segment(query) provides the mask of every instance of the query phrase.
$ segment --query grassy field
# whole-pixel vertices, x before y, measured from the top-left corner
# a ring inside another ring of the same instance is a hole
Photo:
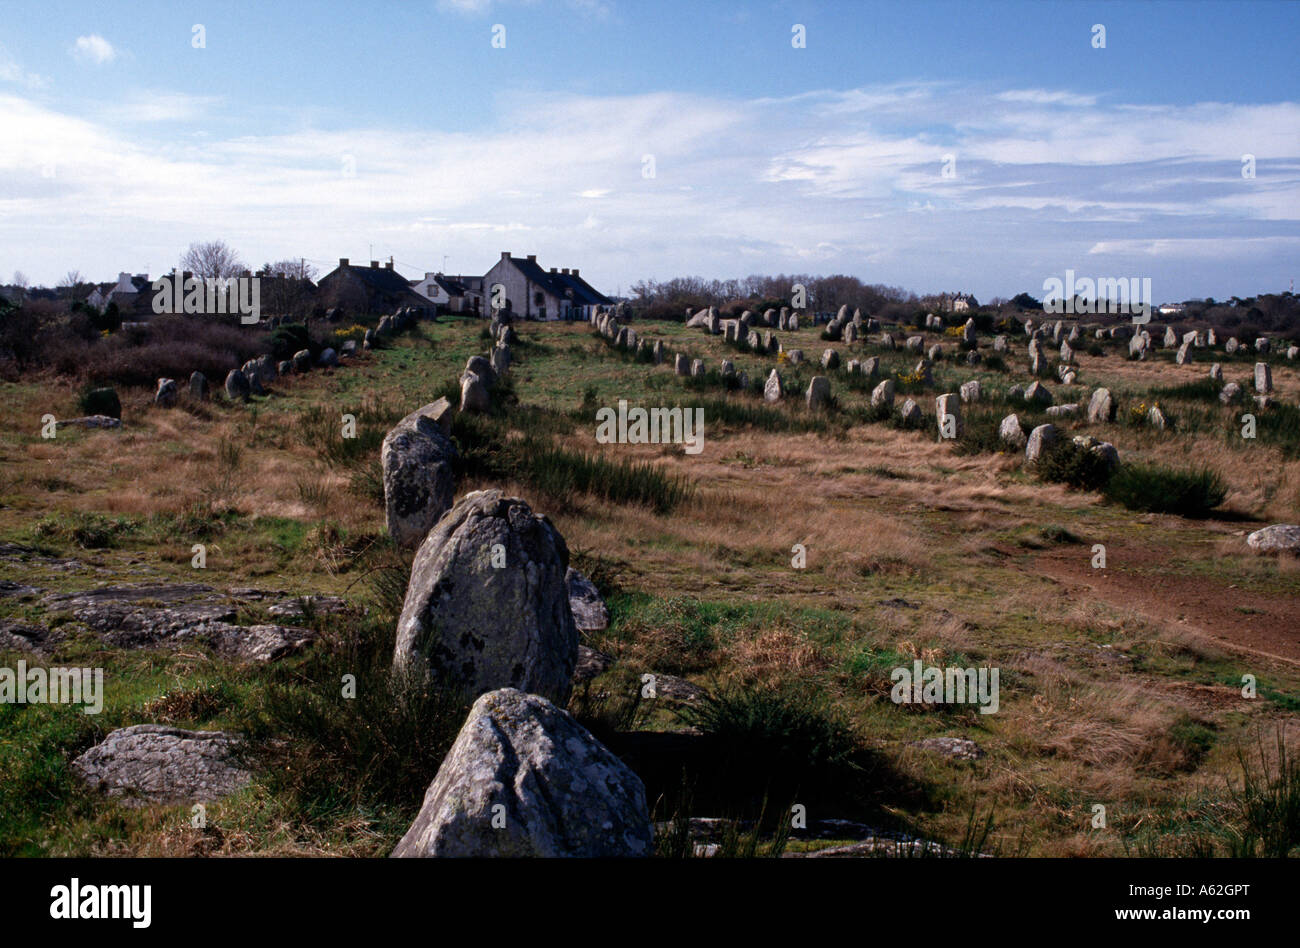
[[[1300,371],[1274,355],[1275,408],[1223,404],[1202,384],[1212,359],[1249,392],[1250,361],[1214,356],[1179,367],[1166,350],[1134,363],[1119,342],[1079,355],[1079,385],[1048,384],[1060,405],[1107,385],[1119,402],[1116,423],[1056,422],[1115,443],[1125,463],[1216,472],[1227,488],[1222,504],[1198,518],[1132,510],[1102,493],[1046,482],[986,436],[1010,410],[1006,389],[1028,381],[1022,336],[1000,370],[939,361],[933,389],[911,384],[927,425],[910,431],[869,410],[869,385],[831,371],[833,406],[809,412],[801,397],[825,347],[852,358],[880,355],[884,372],[908,373],[918,357],[822,340],[812,327],[781,337],[814,364],[745,352],[682,324],[632,323],[638,332],[717,367],[725,357],[757,384],[779,366],[788,398],[770,406],[755,391],[729,392],[719,375],[689,380],[615,349],[585,324],[526,324],[492,415],[455,422],[464,461],[457,493],[499,485],[549,515],[611,606],[612,626],[586,643],[618,659],[612,670],[574,698],[573,710],[599,734],[701,728],[737,748],[727,776],[703,769],[694,788],[646,775],[658,816],[751,816],[804,802],[811,818],[857,818],[962,847],[976,821],[988,827],[977,848],[1010,856],[1259,854],[1300,844],[1294,753],[1300,733],[1300,564],[1250,552],[1244,535],[1267,523],[1300,521]],[[339,370],[280,380],[266,398],[154,408],[147,390],[123,391],[123,429],[40,435],[42,415],[78,415],[76,385],[50,377],[0,385],[0,540],[28,550],[2,559],[4,578],[54,591],[150,580],[334,594],[354,605],[347,614],[310,618],[323,640],[313,651],[270,667],[229,665],[200,650],[118,651],[72,623],[48,663],[104,666],[109,700],[98,717],[68,707],[0,705],[0,854],[386,854],[406,828],[463,712],[447,695],[414,709],[383,697],[408,559],[385,540],[378,444],[394,420],[450,391],[467,358],[488,348],[481,321],[432,322]],[[247,791],[209,807],[207,828],[192,828],[187,807],[124,808],[81,789],[67,764],[113,728],[147,721],[245,731],[273,762]],[[890,670],[920,659],[928,665],[1000,668],[1000,710],[910,706],[890,701]],[[595,411],[622,398],[634,405],[703,407],[705,449],[597,443]],[[686,678],[717,698],[691,713],[631,700],[643,671]],[[985,401],[966,407],[964,444],[936,438],[934,396],[979,377]],[[913,743],[928,737],[968,737],[985,752],[978,760],[951,760]],[[349,670],[371,685],[373,698],[346,710],[323,696]],[[0,598],[0,616],[43,622],[38,603]],[[1161,431],[1139,422],[1154,401],[1172,423]],[[1241,438],[1240,414],[1259,414],[1257,438]],[[193,544],[206,545],[206,570],[191,568]],[[341,438],[343,415],[356,416],[358,438]],[[1258,681],[1258,697],[1242,697],[1244,675]],[[796,544],[806,549],[806,566],[792,567]]]

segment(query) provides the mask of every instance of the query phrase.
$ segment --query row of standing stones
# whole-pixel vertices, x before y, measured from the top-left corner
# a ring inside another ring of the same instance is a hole
[[[534,513],[524,500],[493,490],[471,492],[453,504],[455,447],[449,436],[453,410],[444,398],[403,417],[386,436],[382,448],[387,529],[399,545],[416,551],[396,636],[393,673],[438,681],[475,698],[469,715],[426,793],[420,811],[392,856],[649,856],[652,850],[653,831],[642,780],[565,711],[579,659],[579,631],[603,628],[609,616],[594,587],[570,566],[566,541],[545,516]],[[193,732],[154,723],[119,729],[74,760],[73,768],[86,782],[129,804],[209,800],[237,791],[253,778],[241,756],[241,737],[227,732]],[[486,410],[475,389],[487,391],[508,368],[510,328],[493,328],[499,342],[489,357],[472,356],[462,377],[462,411]]]
[[[569,567],[569,550],[556,528],[523,500],[496,490],[472,492],[455,503],[455,447],[450,438],[452,406],[441,398],[405,417],[386,435],[382,448],[387,529],[398,544],[416,552],[398,628],[393,664],[395,673],[431,677],[477,696],[464,724],[426,793],[419,814],[393,852],[393,856],[645,856],[652,851],[653,831],[641,779],[560,707],[567,702],[579,660],[579,630],[601,628],[609,617],[591,584]],[[118,730],[75,760],[73,767],[87,782],[129,802],[209,799],[239,790],[252,778],[239,753],[240,736],[143,724]],[[493,353],[470,358],[462,377],[461,411],[487,411],[491,386],[509,368],[510,325],[493,321]],[[1003,436],[1034,459],[1059,436],[1053,425],[1039,426],[1026,438],[1013,414],[1003,421]],[[1262,550],[1300,549],[1300,526],[1278,525],[1251,534],[1250,546]],[[960,403],[979,400],[978,381],[938,400],[939,415],[960,416]],[[1113,420],[1116,405],[1107,389],[1097,389],[1088,404],[1089,421]],[[604,314],[593,319],[606,334],[635,349],[631,330]],[[1085,438],[1090,448],[1119,463],[1113,445]],[[893,400],[892,380],[885,380],[872,397]],[[829,392],[829,381],[819,375],[809,392]],[[655,362],[663,362],[662,342],[655,342]],[[1041,399],[1033,383],[1025,397]],[[775,370],[767,388],[781,386]]]
[[[1077,384],[1078,374],[1074,348],[1087,330],[1060,320],[1035,326],[1033,319],[1024,322],[1031,384],[1011,386],[1008,396],[1044,410],[1050,416],[1066,419],[1085,414],[1089,425],[1114,422],[1118,406],[1109,388],[1095,388],[1086,406],[1076,403],[1054,404],[1054,395],[1038,377],[1048,374],[1047,339],[1059,345],[1058,379],[1065,385]],[[789,348],[774,332],[759,332],[758,326],[776,327],[780,331],[798,331],[799,314],[784,307],[757,314],[747,310],[736,320],[721,319],[714,307],[687,314],[686,325],[743,345],[758,354],[779,354],[795,365],[805,360],[801,349]],[[1061,439],[1061,429],[1051,423],[1039,425],[1026,434],[1017,413],[1011,412],[999,424],[999,440],[1009,448],[1024,453],[1026,463],[1034,464]],[[958,440],[964,432],[961,405],[979,402],[983,393],[979,379],[961,383],[958,392],[937,395],[935,418],[941,437]],[[661,364],[667,355],[662,340],[651,340],[619,322],[620,313],[594,313],[590,321],[616,348],[651,353],[654,364]],[[824,329],[829,340],[851,343],[866,340],[868,332],[881,332],[881,323],[843,305]],[[1251,533],[1246,539],[1251,548],[1266,552],[1285,550],[1300,553],[1300,525],[1276,524]],[[1165,348],[1177,347],[1176,364],[1190,364],[1192,350],[1218,346],[1215,330],[1189,332],[1180,337],[1168,326],[1162,339]],[[1156,345],[1149,331],[1122,325],[1092,330],[1096,339],[1130,339],[1129,356],[1143,361]],[[842,360],[839,350],[826,348],[819,363],[824,371],[840,370],[874,380],[882,376],[878,357]],[[922,355],[912,374],[933,386],[932,364],[944,357],[943,345],[935,344],[926,350],[924,336],[916,335],[906,337],[901,347]],[[1073,443],[1102,458],[1112,472],[1120,466],[1120,454],[1114,444],[1089,436],[1074,436]],[[1270,364],[1262,361],[1254,365],[1255,404],[1262,410],[1270,407],[1273,384]],[[830,402],[830,378],[815,374],[803,396],[806,407],[813,410]],[[968,366],[980,364],[980,342],[974,318],[967,319],[960,331]],[[880,380],[869,395],[872,408],[894,408],[897,383],[889,378]],[[703,376],[707,370],[704,361],[679,352],[674,354],[674,372],[680,376]],[[1241,397],[1241,387],[1233,381],[1225,384],[1220,363],[1211,364],[1209,377],[1222,385],[1219,398],[1227,406]],[[764,383],[763,396],[768,403],[781,402],[787,390],[780,372],[773,367]],[[899,410],[903,423],[918,424],[924,415],[916,401],[907,397]],[[749,377],[725,358],[719,367],[723,378],[735,378],[742,389],[748,389]],[[1164,429],[1168,423],[1158,404],[1150,406],[1146,420],[1153,428]],[[1002,356],[1013,351],[1009,335],[997,334],[992,343],[993,352]],[[1269,355],[1273,341],[1262,336],[1253,343],[1257,354]],[[901,348],[893,334],[882,331],[880,345],[891,350]],[[926,317],[926,329],[944,331],[945,322],[932,313]],[[1224,343],[1225,352],[1232,355],[1242,347],[1234,337]],[[1300,356],[1300,348],[1292,345],[1284,353],[1290,361]]]
[[[314,368],[337,368],[342,361],[355,356],[357,352],[356,340],[348,339],[337,349],[325,347],[314,360],[308,349],[297,350],[289,359],[277,361],[270,353],[247,361],[243,365],[228,372],[223,387],[228,401],[247,401],[251,396],[268,394],[267,386],[281,377],[309,372]],[[117,406],[117,416],[103,414],[60,420],[57,425],[90,428],[120,428],[120,404],[114,389],[98,389],[90,394],[93,399]],[[382,318],[376,328],[365,330],[361,348],[369,351],[378,337],[402,331],[418,318],[415,308],[404,308]],[[158,377],[152,403],[161,408],[173,408],[179,400],[180,390],[176,379]],[[194,371],[188,381],[188,394],[195,401],[207,401],[211,395],[211,382],[201,371]]]

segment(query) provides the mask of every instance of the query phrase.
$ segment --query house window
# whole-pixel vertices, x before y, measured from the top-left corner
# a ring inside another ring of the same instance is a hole
[[[543,306],[544,302],[544,295],[541,291],[535,292],[534,300],[534,304],[539,307]]]

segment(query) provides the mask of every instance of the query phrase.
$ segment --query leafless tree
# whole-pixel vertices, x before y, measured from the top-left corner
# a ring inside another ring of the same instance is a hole
[[[187,251],[181,257],[180,264],[181,270],[190,272],[203,279],[238,277],[246,268],[236,252],[222,240],[202,243],[192,243]]]
[[[28,288],[29,284],[27,277],[21,271],[15,270],[13,276],[13,285],[25,290]]]
[[[318,274],[317,268],[303,259],[287,259],[263,265],[261,272],[265,275],[282,276],[302,280],[315,280]]]

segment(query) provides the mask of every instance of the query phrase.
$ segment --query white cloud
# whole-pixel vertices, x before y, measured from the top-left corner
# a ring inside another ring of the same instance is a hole
[[[1095,105],[1098,97],[1091,95],[1082,95],[1061,91],[1053,91],[1038,89],[1027,90],[1011,90],[1000,93],[997,97],[1000,101],[1013,102],[1024,102],[1039,105],[1061,105],[1073,107],[1087,107]]]
[[[1091,252],[1175,264],[1182,252],[1214,274],[1212,247],[1236,263],[1219,277],[1236,280],[1251,265],[1270,274],[1294,257],[1300,211],[1300,104],[1135,107],[1050,101],[1057,93],[953,92],[913,84],[743,101],[665,92],[626,96],[522,93],[501,95],[489,123],[466,133],[413,125],[303,129],[268,123],[264,133],[221,134],[224,99],[144,92],[109,107],[79,103],[84,119],[14,94],[0,98],[0,244],[22,244],[48,256],[50,280],[74,266],[90,274],[169,267],[191,240],[224,238],[250,259],[363,257],[367,248],[432,269],[446,252],[464,273],[484,269],[505,249],[536,254],[547,267],[580,265],[600,288],[687,273],[728,276],[812,267],[920,289],[963,285],[982,297],[1032,288]],[[201,119],[204,135],[180,136],[144,123]],[[1258,155],[1258,178],[1240,179],[1242,152]],[[941,177],[945,154],[956,155],[956,178]],[[656,178],[642,178],[644,154],[655,154]],[[342,155],[355,158],[355,178],[341,173]]]
[[[103,65],[111,62],[116,58],[117,52],[110,42],[98,34],[91,34],[84,36],[79,36],[76,40],[70,51],[73,56],[80,61],[99,65]]]
[[[200,118],[222,101],[218,96],[196,96],[180,93],[152,92],[138,92],[122,100],[109,103],[99,108],[98,113],[115,122],[140,122],[190,121]]]
[[[38,90],[48,86],[48,79],[38,74],[27,72],[7,51],[4,47],[0,45],[0,82],[8,82],[17,83],[31,90]]]

